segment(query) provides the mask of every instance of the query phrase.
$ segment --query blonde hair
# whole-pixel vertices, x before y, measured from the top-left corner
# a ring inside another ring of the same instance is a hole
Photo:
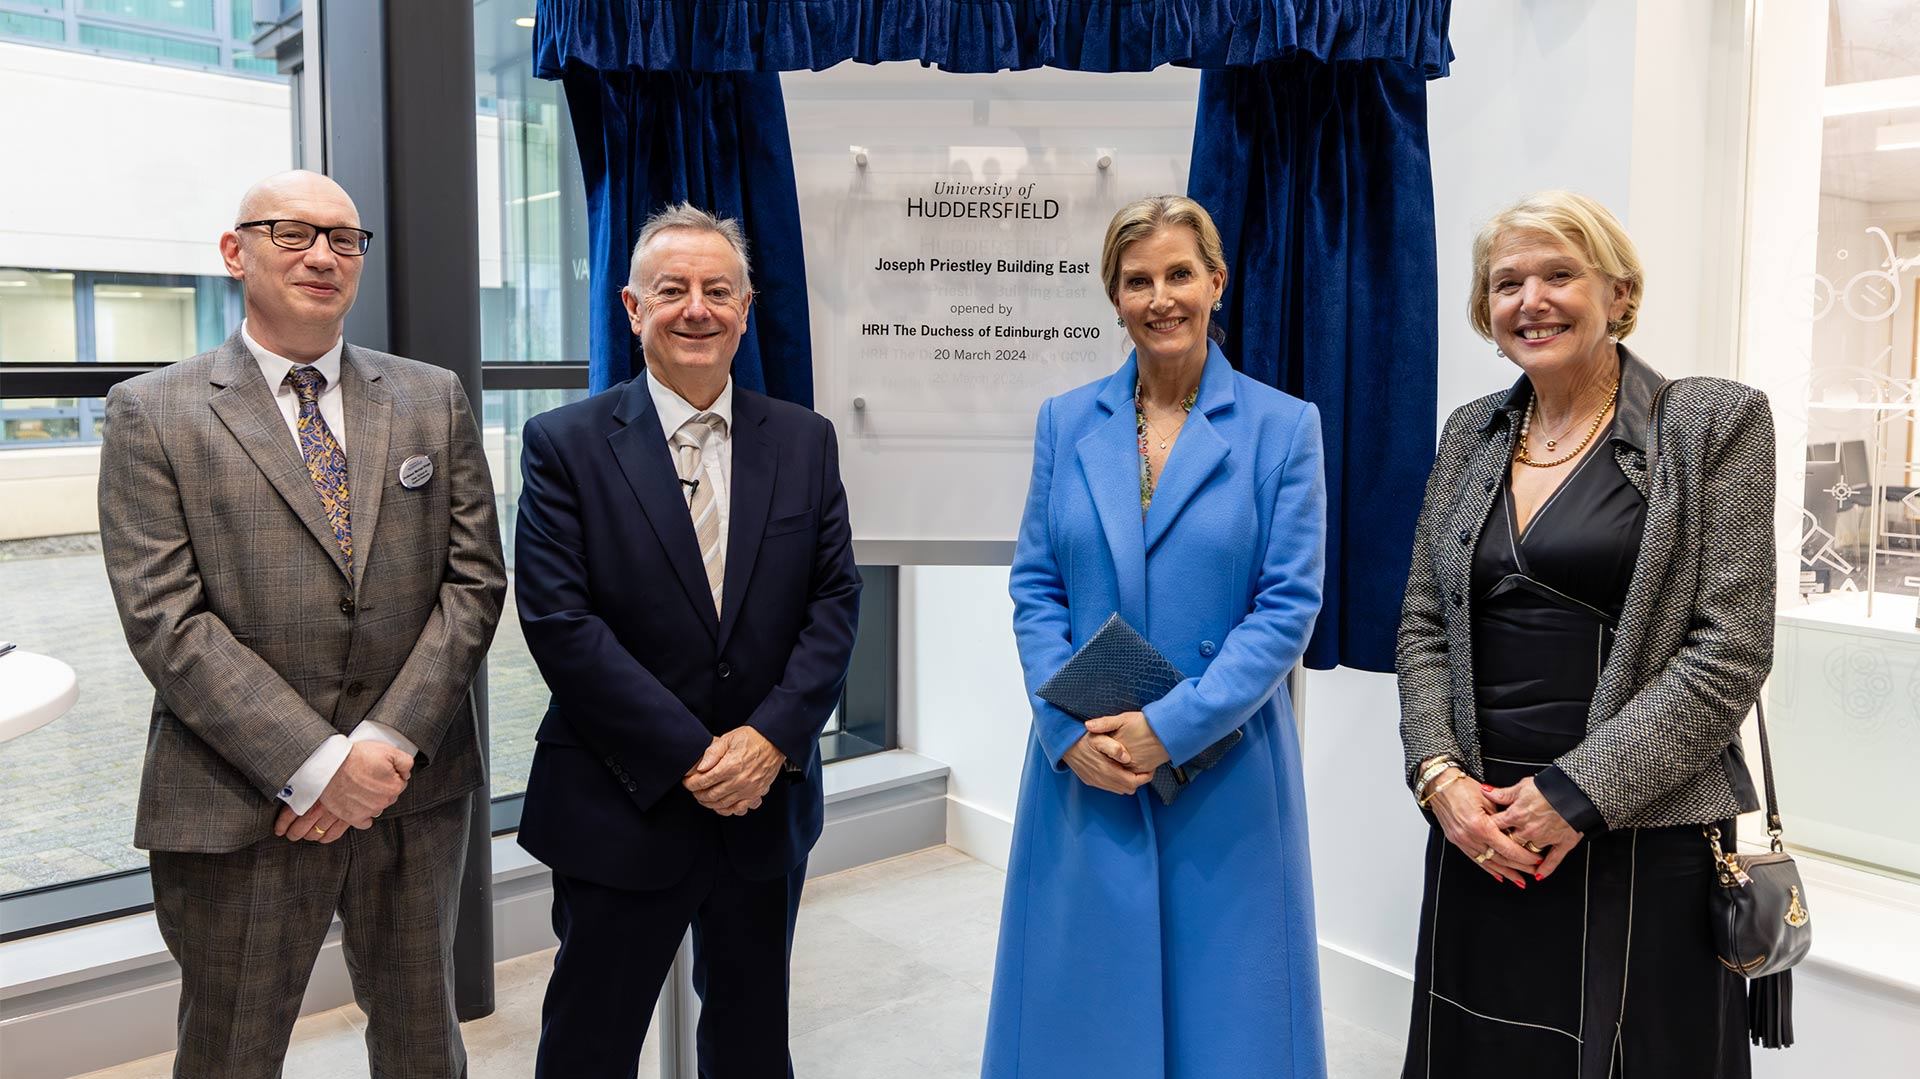
[[[1219,232],[1207,210],[1196,201],[1183,195],[1164,194],[1140,199],[1121,208],[1112,219],[1105,234],[1100,265],[1102,278],[1109,300],[1117,303],[1121,258],[1126,248],[1150,235],[1163,226],[1181,226],[1193,231],[1205,269],[1226,274],[1226,266]]]
[[[1467,308],[1471,325],[1481,337],[1492,340],[1489,288],[1491,255],[1495,244],[1512,232],[1540,234],[1576,252],[1590,269],[1627,286],[1626,307],[1621,317],[1608,323],[1608,334],[1625,339],[1635,328],[1645,286],[1644,271],[1635,246],[1615,216],[1600,203],[1584,195],[1564,190],[1546,190],[1529,195],[1494,216],[1481,228],[1472,245],[1472,281]]]

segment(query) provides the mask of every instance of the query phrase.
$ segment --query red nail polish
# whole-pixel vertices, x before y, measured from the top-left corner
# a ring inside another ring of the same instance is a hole
[[[1520,889],[1524,891],[1526,887],[1524,879],[1516,879],[1515,883]]]
[[[1540,874],[1535,874],[1535,878],[1536,882],[1544,881],[1544,876]]]
[[[1484,792],[1491,793],[1495,789],[1490,786],[1486,784],[1482,784],[1482,788]]]

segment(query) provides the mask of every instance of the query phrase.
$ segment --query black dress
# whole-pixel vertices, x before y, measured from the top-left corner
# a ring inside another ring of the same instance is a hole
[[[1522,890],[1483,871],[1433,827],[1428,846],[1410,1038],[1402,1079],[1500,1074],[1542,1079],[1633,1079],[1637,1077],[1748,1079],[1745,982],[1722,967],[1713,953],[1707,917],[1712,860],[1699,826],[1609,831],[1591,803],[1551,761],[1582,741],[1595,685],[1607,658],[1644,529],[1645,502],[1615,463],[1609,439],[1589,452],[1522,531],[1515,526],[1510,489],[1499,491],[1477,545],[1472,579],[1475,691],[1486,783],[1507,787],[1530,775],[1554,808],[1586,836],[1553,875]]]

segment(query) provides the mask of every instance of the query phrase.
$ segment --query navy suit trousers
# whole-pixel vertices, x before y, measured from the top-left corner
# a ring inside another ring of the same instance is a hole
[[[793,1074],[787,1047],[789,967],[794,928],[806,872],[804,861],[787,876],[757,881],[742,878],[716,844],[678,882],[660,889],[643,891],[614,888],[555,873],[552,921],[561,943],[544,1003],[535,1079],[634,1079],[649,1025],[649,1016],[687,929],[692,928],[695,961],[692,981],[702,1003],[697,1031],[699,1072],[702,1079],[772,1079]]]

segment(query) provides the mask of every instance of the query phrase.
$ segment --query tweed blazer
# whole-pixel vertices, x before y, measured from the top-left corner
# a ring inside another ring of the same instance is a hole
[[[1769,405],[1760,390],[1713,377],[1666,380],[1622,346],[1622,383],[1617,415],[1646,436],[1608,443],[1618,467],[1647,500],[1645,528],[1611,652],[1599,676],[1582,742],[1554,762],[1592,802],[1609,828],[1705,823],[1757,808],[1756,792],[1742,754],[1738,732],[1770,669],[1775,606],[1774,431]],[[1523,376],[1511,391],[1483,397],[1456,410],[1445,426],[1418,527],[1396,650],[1406,777],[1411,787],[1418,762],[1439,753],[1453,754],[1474,777],[1482,777],[1473,665],[1471,567],[1480,532],[1509,463],[1531,385]],[[1658,438],[1658,475],[1649,475],[1644,446]]]
[[[350,345],[344,349],[341,380],[355,556],[351,578],[294,439],[252,354],[236,332],[220,348],[117,385],[109,394],[99,489],[102,545],[111,586],[131,651],[155,688],[136,818],[135,845],[148,850],[215,853],[236,850],[271,834],[283,784],[325,739],[370,719],[396,729],[420,750],[411,780],[388,817],[424,808],[476,789],[483,775],[469,688],[501,616],[505,575],[490,474],[466,394],[451,371]],[[414,489],[398,482],[400,464],[415,455],[432,461],[432,477]]]

